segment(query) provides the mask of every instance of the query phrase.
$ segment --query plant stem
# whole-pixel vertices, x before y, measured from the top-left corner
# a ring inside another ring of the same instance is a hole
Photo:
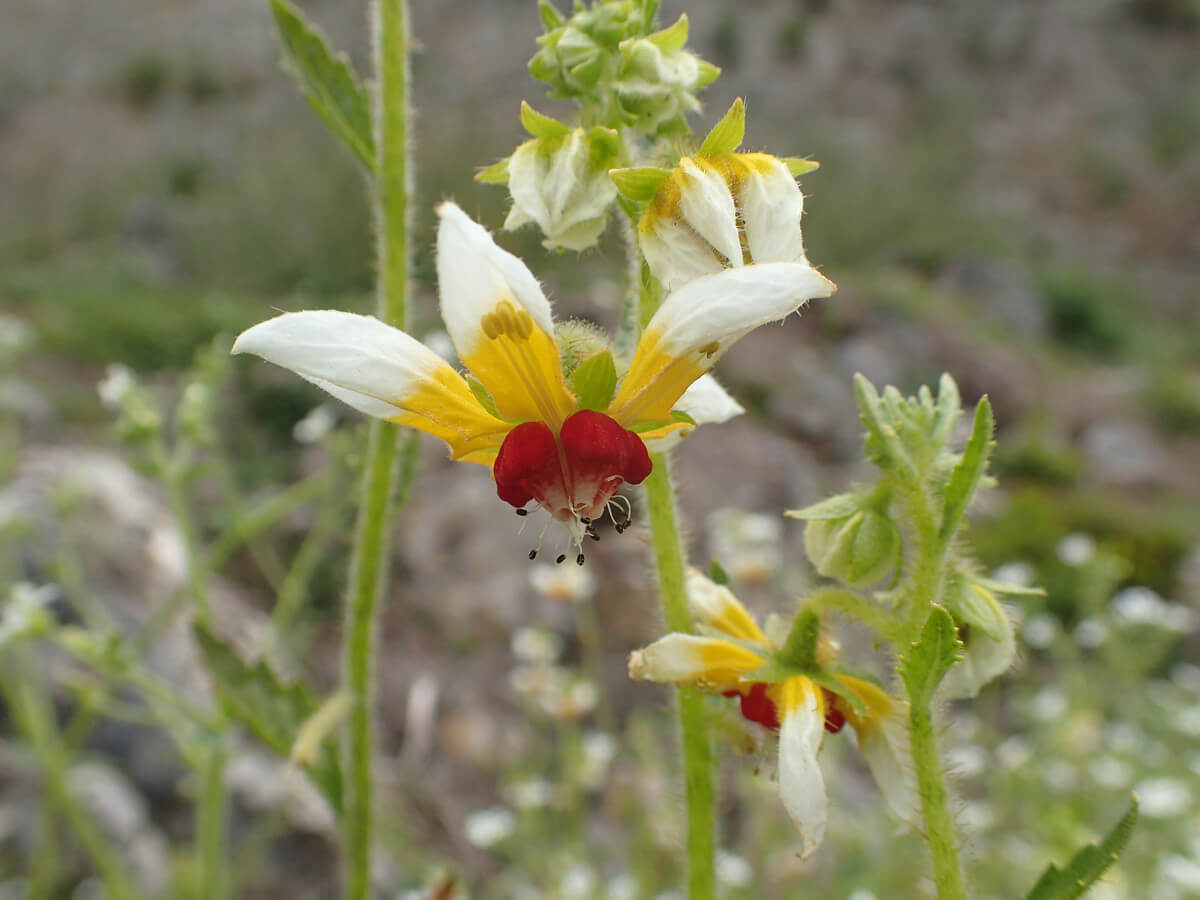
[[[347,900],[366,900],[370,895],[371,850],[373,839],[373,697],[372,686],[376,613],[387,582],[389,557],[388,544],[397,461],[398,426],[376,420],[370,426],[347,602],[343,652],[344,686],[351,700],[343,762],[345,785],[343,881]],[[408,14],[405,0],[375,0],[371,22],[373,58],[376,77],[373,98],[376,156],[374,191],[377,244],[377,311],[382,320],[403,330],[407,318],[409,169],[407,139],[408,91]]]
[[[678,692],[687,817],[687,868],[689,897],[693,900],[711,900],[715,893],[714,857],[715,843],[715,801],[712,771],[712,754],[708,736],[703,695],[692,689],[680,688]],[[669,460],[665,454],[652,454],[653,470],[645,483],[645,488],[665,625],[668,631],[688,633],[692,630],[685,581],[684,560],[678,527],[675,499],[670,477]]]
[[[948,794],[942,769],[930,706],[926,704],[910,704],[911,748],[924,819],[924,838],[930,851],[939,900],[965,900],[967,893],[965,878],[959,858],[957,832],[949,809]]]
[[[226,748],[222,739],[218,738],[207,753],[207,758],[202,774],[202,793],[198,800],[196,816],[196,847],[200,884],[200,896],[206,900],[223,900],[227,895],[225,848],[225,824],[226,802],[224,783],[226,756]]]

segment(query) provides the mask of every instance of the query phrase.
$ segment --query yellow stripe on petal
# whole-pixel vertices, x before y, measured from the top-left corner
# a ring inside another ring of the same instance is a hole
[[[704,354],[675,355],[662,345],[662,335],[648,328],[640,340],[632,362],[607,413],[627,428],[641,422],[672,422],[671,410],[690,385],[712,366],[692,357]],[[643,440],[664,436],[675,426],[670,425],[643,434]]]
[[[575,399],[566,386],[557,347],[553,338],[535,323],[529,312],[507,299],[503,299],[480,319],[478,335],[473,345],[460,351],[462,361],[490,392],[501,415],[509,419],[544,421],[556,433],[563,422],[577,407]]]
[[[413,391],[394,402],[403,410],[402,415],[391,417],[391,421],[419,429],[445,441],[450,446],[452,458],[490,463],[512,426],[488,414],[472,393],[465,380],[449,366],[439,368]]]
[[[795,676],[769,688],[768,695],[777,706],[781,721],[785,721],[789,715],[798,711],[820,717],[823,723],[825,714],[825,704],[823,692],[819,686],[809,678],[802,676]]]
[[[766,659],[743,647],[728,640],[677,633],[672,633],[630,656],[629,673],[633,679],[681,684],[711,691],[718,691],[736,688],[742,676],[763,666]]]
[[[694,569],[688,573],[687,588],[691,609],[697,621],[717,629],[733,638],[767,646],[768,640],[748,611],[728,588],[717,584]]]
[[[833,677],[866,706],[866,716],[860,716],[855,714],[850,704],[846,704],[843,710],[847,719],[856,732],[874,727],[891,713],[895,702],[882,688],[868,681],[847,675],[834,673]]]

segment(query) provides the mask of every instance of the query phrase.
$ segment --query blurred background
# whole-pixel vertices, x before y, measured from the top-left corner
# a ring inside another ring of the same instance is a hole
[[[997,487],[979,503],[970,533],[985,569],[1048,589],[1015,605],[1022,645],[1018,667],[952,714],[945,738],[980,899],[1023,895],[1041,870],[1114,822],[1136,787],[1145,823],[1095,898],[1200,897],[1200,169],[1200,7],[1195,0],[1012,0],[1008,3],[877,0],[666,0],[663,21],[689,13],[692,49],[723,68],[693,126],[702,135],[738,95],[747,99],[747,148],[817,158],[823,167],[803,179],[807,253],[841,289],[781,326],[759,329],[728,354],[717,372],[749,414],[699,431],[678,450],[677,475],[695,564],[718,558],[755,612],[789,611],[813,576],[802,556],[802,525],[780,516],[865,476],[850,377],[857,371],[909,393],[951,371],[969,402],[988,392],[998,413]],[[99,690],[106,676],[54,649],[14,657],[12,599],[38,589],[59,623],[89,623],[88,607],[129,638],[160,617],[143,652],[148,671],[201,704],[212,704],[187,625],[162,611],[181,583],[181,536],[165,489],[147,476],[145,448],[123,446],[96,386],[132,378],[178,429],[191,385],[207,386],[191,496],[197,539],[221,564],[209,587],[226,631],[324,694],[335,685],[358,418],[285,371],[225,354],[236,332],[283,309],[371,309],[372,239],[364,177],[281,71],[266,0],[4,0],[0,23],[0,580],[8,597],[0,653],[6,684],[0,729],[0,898],[106,896],[87,851],[48,794],[45,760],[11,703],[33,665],[67,749],[58,780],[113,838],[144,897],[194,897],[190,811],[196,786],[169,730],[138,712],[141,694]],[[441,444],[425,441],[414,493],[396,525],[392,583],[380,633],[381,897],[416,897],[444,877],[479,897],[669,897],[681,835],[667,691],[626,681],[625,655],[660,632],[643,528],[605,534],[582,571],[531,566],[524,536],[483,468],[451,465]],[[508,209],[504,190],[471,179],[520,143],[519,101],[562,114],[524,69],[541,29],[533,1],[413,0],[417,183],[414,334],[437,336],[432,207],[450,197],[495,230]],[[826,849],[802,865],[774,786],[771,745],[715,703],[724,773],[721,875],[728,897],[909,898],[927,889],[917,840],[896,836],[847,734],[829,738],[822,756],[833,805]],[[247,735],[230,765],[235,897],[320,898],[336,892],[336,839],[319,797]],[[617,229],[586,255],[546,253],[533,229],[500,237],[543,281],[559,312],[614,326],[625,285]],[[309,0],[300,6],[367,73],[365,4]],[[263,532],[229,532],[289,484],[308,485]]]

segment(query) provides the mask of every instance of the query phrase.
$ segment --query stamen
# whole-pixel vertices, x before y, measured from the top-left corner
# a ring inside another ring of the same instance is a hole
[[[578,566],[583,566],[585,562],[585,556],[581,551],[576,558],[576,562]]]
[[[556,560],[556,564],[562,564],[566,558],[566,554],[560,554]]]
[[[523,517],[528,515],[528,510],[524,508],[517,508],[516,511],[516,516]]]
[[[538,551],[536,548],[529,550],[528,559],[533,560],[536,558]]]

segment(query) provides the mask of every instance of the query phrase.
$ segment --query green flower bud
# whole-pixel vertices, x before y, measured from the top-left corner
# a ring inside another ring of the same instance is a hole
[[[701,108],[694,92],[714,81],[720,70],[682,48],[687,35],[687,18],[683,16],[674,26],[649,37],[631,38],[621,44],[621,67],[615,87],[622,112],[634,127],[649,134],[664,133],[685,129],[685,115]]]
[[[963,657],[949,672],[942,686],[943,695],[951,699],[975,697],[985,684],[1003,673],[1012,665],[1016,650],[1012,624],[1007,612],[997,598],[997,592],[1030,593],[1017,586],[1008,586],[964,572],[958,572],[947,579],[943,599],[944,605],[953,617],[964,648]]]
[[[899,531],[891,519],[876,510],[864,507],[856,497],[844,495],[792,515],[809,520],[805,532],[805,548],[810,560],[821,575],[856,586],[873,584],[887,577],[900,561],[902,545]]]

